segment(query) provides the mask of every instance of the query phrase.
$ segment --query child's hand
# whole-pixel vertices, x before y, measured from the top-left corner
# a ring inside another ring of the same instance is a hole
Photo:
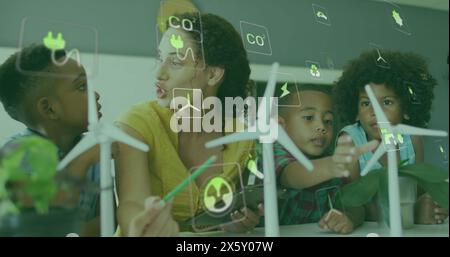
[[[172,201],[165,203],[157,197],[148,197],[145,202],[145,210],[132,219],[130,226],[129,237],[154,237],[158,236],[162,237],[177,236],[179,231],[178,223],[173,220],[171,213]]]
[[[417,201],[415,205],[415,224],[441,224],[448,216],[448,210],[442,208],[435,202],[433,200],[430,195],[426,193],[420,196]]]
[[[373,151],[378,145],[378,141],[373,140],[368,143],[358,147],[355,147],[350,136],[345,135],[340,137],[339,137],[336,149],[332,157],[331,171],[335,177],[348,177],[357,165],[359,156],[364,153],[368,151]]]
[[[259,222],[260,221],[260,217],[264,215],[264,211],[263,204],[259,204],[258,206],[258,210],[257,212],[253,212],[253,211],[247,208],[243,208],[239,211],[236,211],[231,214],[231,218],[235,223],[224,225],[221,226],[223,230],[227,232],[231,232],[240,233],[252,230]]]
[[[353,232],[354,228],[353,222],[343,213],[335,209],[332,209],[324,215],[319,222],[319,224],[320,228],[336,232],[336,233],[347,234]]]

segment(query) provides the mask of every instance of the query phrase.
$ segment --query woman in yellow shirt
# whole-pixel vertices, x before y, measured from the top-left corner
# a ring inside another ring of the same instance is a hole
[[[147,154],[121,144],[116,155],[116,170],[119,201],[118,214],[118,222],[125,235],[129,235],[130,222],[144,211],[144,200],[150,196],[164,196],[190,175],[191,167],[199,166],[212,155],[217,155],[216,167],[210,167],[189,186],[176,195],[171,206],[172,217],[177,222],[181,222],[192,217],[201,210],[200,195],[204,185],[213,177],[220,175],[235,183],[239,181],[239,175],[248,156],[248,151],[254,146],[252,141],[243,141],[212,149],[205,149],[205,143],[224,136],[224,132],[207,132],[202,129],[198,132],[174,131],[170,124],[175,110],[170,108],[172,99],[181,95],[195,101],[195,94],[200,90],[203,99],[212,96],[219,98],[223,106],[226,97],[241,97],[245,99],[248,91],[247,87],[250,71],[248,59],[240,36],[230,23],[216,15],[204,14],[199,17],[191,13],[169,17],[168,28],[162,38],[158,48],[160,64],[157,73],[155,87],[158,100],[135,105],[118,119],[118,125],[129,134],[149,145],[150,150]],[[249,229],[256,225],[259,215],[254,213],[247,213],[247,220],[242,213],[232,214],[232,219],[239,220],[236,225]],[[164,221],[169,223],[172,218],[167,217]],[[222,106],[222,118],[226,109]],[[193,124],[197,117],[189,119]],[[190,125],[188,129],[193,129],[194,125]],[[208,113],[207,108],[203,114]]]

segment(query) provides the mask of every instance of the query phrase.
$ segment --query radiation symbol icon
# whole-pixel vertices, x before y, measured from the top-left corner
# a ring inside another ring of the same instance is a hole
[[[223,215],[231,208],[233,201],[233,190],[229,182],[225,178],[218,176],[220,177],[215,177],[210,180],[207,184],[204,190],[203,195],[203,204],[206,211],[212,215],[217,216]]]

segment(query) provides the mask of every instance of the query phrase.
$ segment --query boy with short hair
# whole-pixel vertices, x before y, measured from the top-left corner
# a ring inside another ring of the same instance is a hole
[[[4,145],[11,143],[17,138],[32,135],[38,135],[49,139],[58,147],[60,159],[64,157],[76,144],[80,139],[83,133],[87,131],[87,84],[86,75],[83,67],[70,58],[66,64],[62,66],[52,63],[51,50],[42,45],[33,44],[10,56],[0,67],[0,100],[10,117],[24,124],[28,128],[23,132],[7,140]],[[70,164],[67,169],[73,178],[82,180],[87,179],[99,186],[99,168],[96,163],[98,155],[94,147],[88,154],[84,154]],[[82,230],[82,234],[93,236],[98,235],[99,230],[98,213],[98,192],[81,191],[79,206],[86,212],[83,218],[86,223]],[[60,50],[53,53],[56,60],[67,58],[64,50]],[[32,75],[22,72],[25,70],[40,75]],[[97,106],[98,102],[100,95],[96,94]]]
[[[287,198],[279,203],[280,225],[287,225],[318,222],[322,228],[345,234],[351,232],[364,221],[364,211],[362,207],[349,210],[338,210],[334,208],[333,200],[339,187],[357,177],[340,167],[345,160],[341,155],[346,153],[346,140],[340,140],[333,156],[329,156],[334,136],[334,117],[331,92],[331,86],[323,85],[302,85],[297,88],[292,85],[288,90],[289,94],[279,96],[279,122],[296,145],[316,166],[312,172],[306,171],[300,163],[278,143],[274,143],[274,153],[277,179],[279,184],[287,190]],[[315,160],[326,159],[333,163],[328,169],[318,169],[315,164]],[[366,149],[357,149],[363,151]]]

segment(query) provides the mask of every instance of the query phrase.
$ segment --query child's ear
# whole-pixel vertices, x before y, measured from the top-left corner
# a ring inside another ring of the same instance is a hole
[[[59,118],[59,117],[56,112],[55,107],[51,100],[47,97],[43,97],[39,99],[37,103],[37,109],[39,113],[41,116],[47,118],[45,119],[55,120]]]
[[[208,86],[215,86],[221,82],[224,77],[225,69],[220,67],[209,67],[208,78]]]
[[[284,129],[286,125],[286,122],[284,118],[280,116],[278,116],[278,122],[280,125],[280,127],[281,125]]]

